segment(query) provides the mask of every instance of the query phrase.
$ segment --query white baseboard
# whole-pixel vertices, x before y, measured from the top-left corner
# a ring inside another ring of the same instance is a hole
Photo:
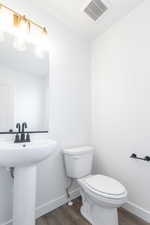
[[[56,199],[55,199],[43,204],[40,206],[36,208],[36,218],[40,218],[39,217],[44,215],[61,206],[67,203],[67,199],[66,194],[65,194],[61,196]],[[76,189],[70,192],[71,196],[71,200],[72,199],[76,198],[80,196],[80,193],[79,188]],[[12,219],[8,221],[1,224],[0,225],[13,225],[13,221]]]
[[[139,206],[134,203],[133,203],[129,201],[122,207],[125,209],[138,217],[149,223],[150,223],[150,211],[146,210]]]
[[[40,206],[36,208],[36,218],[37,218],[48,213],[57,208],[61,206],[66,203],[67,203],[67,199],[66,194],[65,194],[55,199],[43,204]],[[135,215],[139,217],[149,223],[150,223],[150,211],[146,210],[139,206],[129,201],[122,207],[125,209]],[[78,187],[77,189],[74,189],[71,193],[71,197],[72,199],[76,198],[80,196],[80,192]],[[1,224],[0,225],[12,225],[13,220],[10,220]]]
[[[67,203],[67,198],[65,193],[64,195],[59,197],[59,198],[52,200],[38,207],[37,206],[36,213],[36,218],[42,217],[41,216],[46,214],[59,207],[66,203]],[[78,197],[80,196],[80,192],[78,187],[77,189],[73,190],[70,194],[71,194],[71,198],[73,199]]]

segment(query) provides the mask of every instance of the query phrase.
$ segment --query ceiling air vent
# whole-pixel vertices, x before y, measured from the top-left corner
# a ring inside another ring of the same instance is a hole
[[[93,0],[93,2],[92,0],[84,10],[85,13],[91,18],[95,21],[107,10],[107,6],[100,0]]]

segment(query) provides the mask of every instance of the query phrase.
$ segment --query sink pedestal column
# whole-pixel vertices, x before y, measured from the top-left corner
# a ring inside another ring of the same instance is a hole
[[[36,166],[30,166],[32,167],[15,168],[14,179],[14,190],[13,209],[13,225],[35,225],[35,210],[36,190]]]

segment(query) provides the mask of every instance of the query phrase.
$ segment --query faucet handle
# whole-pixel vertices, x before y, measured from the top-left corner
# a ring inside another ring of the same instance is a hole
[[[16,129],[17,127],[19,134],[21,130],[21,126],[20,123],[17,123],[16,125]]]
[[[22,124],[22,133],[24,133],[26,128],[27,128],[27,124],[28,123],[24,122]]]

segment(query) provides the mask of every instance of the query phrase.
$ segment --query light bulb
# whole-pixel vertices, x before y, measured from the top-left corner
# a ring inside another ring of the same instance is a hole
[[[37,43],[39,44],[36,44],[35,52],[36,54],[39,58],[43,58],[45,53],[49,50],[49,45],[48,40],[43,37],[43,39],[39,42]]]
[[[40,47],[37,47],[44,51],[47,51],[49,46],[47,35],[47,33],[46,28],[41,28],[43,29],[39,28],[38,30],[36,26],[31,26],[30,38],[30,42],[35,45]]]
[[[23,17],[16,15],[14,15],[14,26],[15,24],[14,31],[15,38],[14,42],[14,46],[17,50],[22,51],[26,50],[26,46],[27,38],[29,30],[29,24],[26,19],[24,15]]]
[[[27,36],[29,32],[29,26],[30,26],[25,17],[26,16],[21,17],[23,16],[14,15],[14,35],[18,37],[19,39],[23,39],[26,40],[27,38]]]
[[[30,31],[28,37],[28,41],[29,43],[36,44],[37,43],[37,39],[39,35],[39,29],[37,29],[37,27],[31,24],[30,27]]]
[[[42,31],[41,36],[39,40],[39,44],[40,48],[44,51],[48,51],[49,47],[49,44],[47,34],[46,28],[43,28],[43,33]]]

